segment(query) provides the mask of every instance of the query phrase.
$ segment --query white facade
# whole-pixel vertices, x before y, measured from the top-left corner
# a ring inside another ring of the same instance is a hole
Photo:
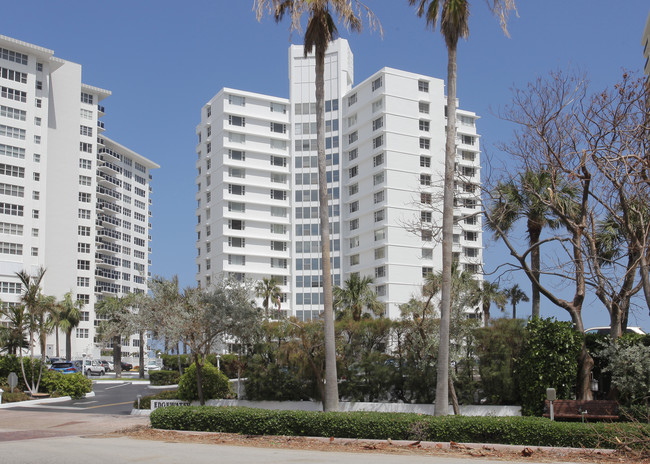
[[[325,66],[325,129],[331,228],[332,269],[334,285],[343,285],[351,273],[372,277],[380,300],[385,303],[388,317],[399,318],[399,306],[420,295],[423,276],[441,269],[441,248],[436,240],[436,226],[441,224],[442,183],[446,123],[444,85],[442,80],[388,68],[383,69],[358,85],[353,87],[353,58],[347,41],[340,39],[329,45]],[[217,217],[213,206],[205,204],[206,164],[211,162],[223,184],[210,183],[212,201],[226,197],[231,189],[226,168],[232,148],[224,142],[230,139],[232,116],[247,115],[246,126],[239,126],[237,141],[246,153],[246,189],[239,198],[245,203],[245,228],[240,235],[248,248],[249,239],[263,248],[273,247],[273,237],[256,234],[257,229],[249,230],[249,223],[261,223],[268,230],[273,227],[266,209],[250,209],[249,200],[258,203],[248,188],[260,187],[268,195],[269,188],[265,184],[272,173],[267,171],[272,150],[263,145],[261,158],[249,159],[248,149],[255,151],[258,144],[256,126],[249,127],[249,119],[271,122],[267,106],[272,101],[282,102],[290,111],[279,120],[289,128],[283,141],[288,141],[287,164],[288,179],[286,200],[283,204],[290,212],[283,225],[287,226],[287,246],[281,258],[289,261],[282,273],[266,268],[255,252],[246,248],[237,261],[246,277],[258,280],[264,277],[281,276],[285,296],[282,310],[303,320],[316,319],[322,310],[317,170],[314,57],[303,57],[303,46],[292,46],[289,51],[290,99],[286,100],[228,89],[221,90],[202,111],[202,121],[197,130],[199,141],[197,212],[198,284],[208,284],[213,275],[235,270],[225,265],[231,258],[227,235],[205,238],[205,215],[210,216],[210,230],[226,231],[231,226],[227,204],[219,206]],[[481,246],[479,137],[476,132],[474,113],[458,110],[457,204],[454,253],[463,268],[480,276],[482,260]],[[233,98],[245,106],[236,108],[226,103]],[[269,130],[258,135],[268,145]],[[225,162],[222,168],[215,166],[214,157]],[[249,177],[249,169],[255,169],[259,178]],[[207,116],[207,107],[212,112],[211,121]],[[205,268],[207,258],[211,268]]]
[[[0,298],[6,304],[19,304],[21,287],[15,273],[23,270],[34,276],[40,267],[47,269],[42,285],[43,293],[61,300],[68,291],[84,304],[81,323],[73,333],[72,354],[75,358],[85,355],[99,357],[102,346],[95,337],[96,319],[94,305],[101,298],[145,291],[149,264],[150,169],[158,168],[156,164],[104,136],[102,117],[104,109],[99,103],[111,92],[83,84],[81,65],[59,59],[49,50],[0,35],[0,84],[2,88],[0,122],[0,202],[3,206],[0,210]],[[58,351],[53,334],[47,340],[47,355],[65,355],[65,337],[60,335]],[[126,339],[126,357],[132,342]]]

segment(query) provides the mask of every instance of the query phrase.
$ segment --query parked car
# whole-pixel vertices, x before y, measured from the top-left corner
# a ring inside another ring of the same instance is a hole
[[[609,335],[611,331],[611,327],[601,327],[595,327],[584,330],[586,334],[590,334]],[[640,327],[628,326],[625,333],[633,333],[643,335],[645,335],[645,333]]]
[[[114,371],[114,365],[111,361],[105,360],[101,360],[99,361],[104,368],[106,372],[109,372]]]
[[[105,375],[105,369],[102,365],[100,361],[96,360],[85,359],[82,361],[83,365],[83,371],[84,375],[88,376],[93,375]]]
[[[133,369],[133,365],[129,363],[121,361],[121,370],[124,371],[129,371]]]
[[[73,361],[59,361],[53,363],[49,369],[50,371],[54,371],[59,372],[63,374],[73,374],[78,372],[82,372],[80,368],[80,365],[76,365]]]
[[[144,370],[147,371],[154,371],[161,370],[161,367],[156,360],[151,360],[144,366]]]

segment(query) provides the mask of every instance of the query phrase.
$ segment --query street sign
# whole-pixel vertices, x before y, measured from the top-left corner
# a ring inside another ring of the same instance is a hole
[[[17,386],[18,382],[18,378],[16,373],[12,372],[8,374],[8,384],[11,389],[12,394],[14,389]]]

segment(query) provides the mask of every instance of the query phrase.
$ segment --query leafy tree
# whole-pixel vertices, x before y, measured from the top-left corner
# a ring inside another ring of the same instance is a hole
[[[520,358],[524,340],[524,322],[520,320],[502,319],[493,320],[490,326],[475,330],[476,350],[479,361],[479,369],[483,393],[490,404],[519,404],[520,399],[518,383],[514,371],[516,358]]]
[[[449,345],[449,334],[451,307],[453,246],[454,179],[455,175],[454,171],[456,151],[457,47],[459,39],[469,37],[469,0],[408,0],[410,5],[416,5],[418,16],[425,17],[427,25],[435,29],[439,17],[441,22],[440,29],[446,44],[448,56],[447,95],[447,122],[445,160],[442,236],[442,268],[440,340],[438,358],[435,415],[448,415]],[[515,9],[515,0],[487,0],[488,5],[500,20],[503,31],[507,33],[506,22],[509,11]]]
[[[578,357],[581,351],[582,339],[581,334],[574,329],[571,322],[557,321],[551,318],[545,319],[534,318],[526,325],[524,344],[521,356],[517,361],[516,374],[519,381],[523,415],[542,415],[547,388],[556,388],[557,399],[569,399],[575,385],[578,368]]]
[[[483,280],[476,287],[473,296],[480,303],[485,327],[488,327],[490,316],[490,310],[493,302],[497,307],[503,311],[507,302],[507,297],[505,292],[501,290],[497,282],[490,282]]]
[[[611,375],[611,383],[617,390],[619,402],[627,406],[645,406],[646,410],[650,410],[650,346],[646,346],[641,343],[629,342],[626,337],[621,337],[603,348],[599,354],[608,361],[603,371]]]
[[[516,319],[516,309],[517,305],[521,302],[528,302],[529,299],[525,292],[522,291],[518,285],[519,284],[515,284],[506,290],[505,293],[507,300],[511,302],[512,308],[512,319]]]
[[[345,287],[334,287],[334,306],[338,311],[337,318],[343,318],[350,315],[355,321],[360,321],[364,308],[368,309],[371,313],[377,316],[382,315],[384,308],[383,304],[379,301],[373,287],[373,279],[367,276],[361,278],[357,273],[353,273],[345,282]]]
[[[104,340],[112,340],[113,348],[113,360],[116,378],[121,377],[121,354],[122,336],[133,334],[133,327],[131,321],[131,317],[138,298],[136,294],[129,294],[119,297],[115,296],[106,298],[100,301],[95,305],[96,313],[103,318],[98,330],[98,335]]]
[[[230,385],[227,377],[209,362],[205,361],[202,368],[201,383],[201,389],[203,397],[208,399],[223,398],[228,397],[231,393]],[[181,400],[192,401],[201,399],[198,392],[198,383],[197,368],[196,364],[192,364],[181,377],[178,386],[178,395]]]
[[[258,298],[262,298],[263,302],[263,307],[265,311],[265,316],[269,317],[270,313],[269,312],[270,303],[272,303],[280,309],[281,290],[274,278],[264,278],[256,284],[256,294]]]
[[[25,335],[28,330],[28,323],[24,305],[5,305],[0,302],[0,315],[7,319],[8,327],[0,326],[0,339],[2,344],[1,349],[11,355],[16,355],[20,350],[29,348],[29,343]]]
[[[324,411],[338,410],[338,397],[335,344],[333,298],[330,251],[330,233],[326,167],[324,118],[325,114],[324,96],[325,54],[329,43],[338,36],[335,17],[352,31],[360,31],[362,27],[361,12],[366,11],[371,27],[379,24],[370,10],[357,0],[255,0],[254,6],[259,20],[268,11],[278,23],[287,15],[291,20],[290,31],[301,31],[301,18],[307,13],[307,25],[304,38],[304,57],[313,51],[315,55],[315,90],[319,186],[319,200],[324,311],[325,348],[326,358],[326,394],[323,399]]]
[[[63,330],[66,336],[66,360],[71,360],[72,353],[71,342],[73,329],[79,325],[81,317],[81,313],[80,312],[83,307],[83,302],[79,301],[73,301],[71,292],[67,292],[64,296],[64,298],[58,305],[58,313],[57,318],[59,327]]]

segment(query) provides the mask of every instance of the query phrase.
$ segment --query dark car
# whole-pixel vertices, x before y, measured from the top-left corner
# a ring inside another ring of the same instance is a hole
[[[129,363],[123,362],[121,362],[121,367],[122,371],[129,371],[133,369],[133,365]]]
[[[53,362],[49,370],[59,372],[65,374],[71,374],[81,372],[81,367],[72,361],[61,361],[57,362]]]

